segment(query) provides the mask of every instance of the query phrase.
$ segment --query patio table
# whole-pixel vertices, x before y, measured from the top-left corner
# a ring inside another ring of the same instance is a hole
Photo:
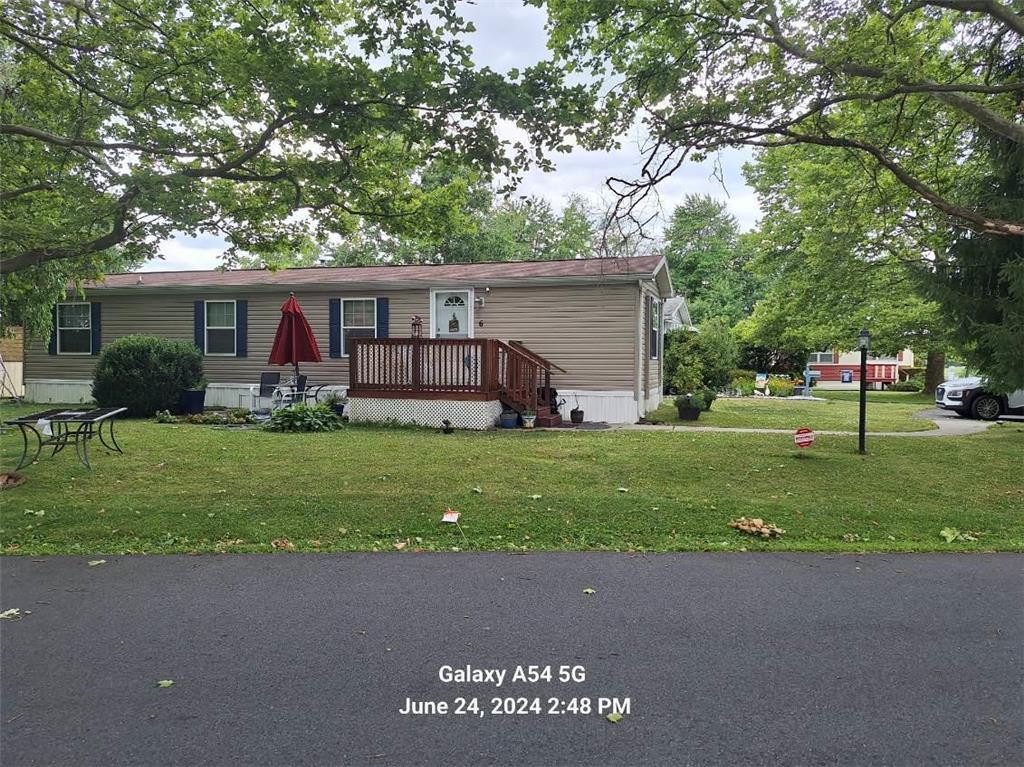
[[[79,459],[88,469],[92,470],[88,454],[88,443],[94,437],[99,437],[101,443],[108,449],[124,454],[114,435],[114,418],[128,408],[71,409],[51,409],[29,414],[5,421],[5,425],[18,426],[23,440],[23,449],[21,458],[15,470],[20,469],[36,460],[44,447],[53,446],[52,457],[70,444],[74,444]],[[29,432],[35,437],[37,444],[34,454],[29,458]]]

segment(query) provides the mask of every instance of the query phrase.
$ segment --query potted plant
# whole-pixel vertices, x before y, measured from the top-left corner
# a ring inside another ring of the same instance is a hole
[[[532,411],[524,411],[521,416],[522,420],[523,429],[530,429],[534,428],[536,417],[536,413]]]
[[[698,420],[701,412],[705,407],[705,400],[702,394],[698,392],[677,396],[674,401],[680,420],[684,420],[693,421]]]
[[[208,382],[204,379],[199,379],[181,391],[179,409],[183,415],[199,414],[204,411],[205,403],[205,394]]]
[[[509,409],[504,409],[499,416],[499,421],[501,428],[511,429],[517,427],[519,417],[516,411]]]
[[[343,416],[345,407],[347,403],[347,397],[344,396],[335,391],[331,391],[323,400],[323,404],[325,404],[339,417]]]
[[[584,417],[584,410],[579,407],[578,397],[576,400],[576,405],[570,412],[570,419],[572,423],[577,424],[583,423]]]

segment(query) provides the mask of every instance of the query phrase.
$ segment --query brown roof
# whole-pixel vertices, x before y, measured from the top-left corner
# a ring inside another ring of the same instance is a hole
[[[102,281],[90,284],[86,288],[167,288],[257,286],[286,286],[312,284],[420,283],[473,282],[496,280],[563,278],[614,278],[652,276],[663,259],[659,255],[633,258],[544,261],[494,262],[463,264],[351,267],[318,267],[287,269],[274,272],[266,270],[230,270],[143,272],[106,275]]]

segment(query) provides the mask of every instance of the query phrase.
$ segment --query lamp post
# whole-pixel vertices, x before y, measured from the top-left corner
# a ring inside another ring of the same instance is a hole
[[[860,387],[859,410],[859,453],[863,455],[866,451],[866,411],[867,373],[867,357],[870,344],[870,333],[866,328],[861,330],[857,340],[860,351]]]

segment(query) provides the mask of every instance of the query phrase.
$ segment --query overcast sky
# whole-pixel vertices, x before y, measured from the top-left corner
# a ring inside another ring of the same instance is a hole
[[[477,30],[471,41],[477,64],[503,72],[513,68],[523,68],[547,57],[544,28],[545,14],[543,9],[522,5],[519,0],[478,0],[473,4],[462,4],[462,15],[475,23]],[[533,171],[526,175],[518,194],[545,196],[559,208],[570,193],[584,194],[595,201],[609,197],[604,182],[610,176],[634,178],[640,166],[639,136],[624,137],[621,149],[614,152],[589,152],[578,150],[570,154],[554,156],[556,171],[548,173]],[[713,163],[687,163],[659,188],[661,207],[667,214],[686,193],[706,193],[725,201],[744,229],[752,228],[759,214],[755,196],[742,179],[741,168],[750,153],[730,150],[718,156],[722,179],[716,178]],[[217,237],[203,236],[197,238],[179,237],[165,243],[160,250],[165,258],[149,261],[141,270],[211,269],[217,266],[225,244]]]

